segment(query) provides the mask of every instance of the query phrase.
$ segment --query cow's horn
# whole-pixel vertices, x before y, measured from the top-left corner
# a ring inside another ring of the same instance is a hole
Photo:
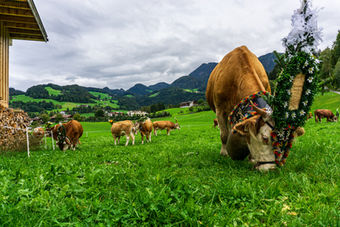
[[[268,117],[268,113],[264,110],[266,109],[262,109],[258,107],[255,105],[254,104],[251,100],[250,103],[251,105],[257,113],[263,117]]]

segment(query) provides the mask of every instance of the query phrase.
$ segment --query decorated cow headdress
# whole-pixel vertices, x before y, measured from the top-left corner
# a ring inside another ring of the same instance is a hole
[[[311,9],[311,0],[303,0],[301,8],[295,11],[292,17],[292,29],[288,36],[283,39],[283,44],[286,49],[285,53],[281,59],[281,72],[277,80],[277,84],[272,101],[273,112],[272,117],[275,122],[275,128],[272,133],[273,146],[277,164],[283,165],[291,147],[293,139],[293,131],[304,124],[313,101],[315,94],[317,90],[318,78],[317,79],[319,61],[317,60],[315,55],[318,45],[321,40],[321,32],[317,25],[317,11]]]

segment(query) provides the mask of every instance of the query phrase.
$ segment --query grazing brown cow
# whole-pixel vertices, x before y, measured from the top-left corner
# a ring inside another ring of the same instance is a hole
[[[218,121],[216,117],[213,121],[214,123],[214,127],[215,129],[218,125]]]
[[[127,146],[129,142],[130,138],[132,138],[132,145],[134,145],[135,139],[134,133],[136,132],[138,125],[138,123],[134,124],[133,122],[129,120],[124,120],[126,121],[121,121],[113,123],[111,128],[111,132],[114,139],[114,144],[117,145],[116,139],[118,138],[118,145],[120,141],[120,137],[126,135],[126,141],[125,146]]]
[[[154,134],[155,135],[157,136],[157,130],[162,130],[166,129],[167,131],[167,135],[170,135],[170,131],[174,129],[180,129],[180,127],[176,119],[176,123],[174,123],[170,121],[157,121],[153,122]]]
[[[139,130],[141,134],[142,140],[142,144],[144,144],[144,136],[146,137],[146,141],[149,142],[151,142],[151,137],[153,126],[153,125],[152,121],[148,118],[144,121],[139,123]]]
[[[47,131],[51,131],[53,137],[56,141],[56,143],[60,149],[60,150],[64,151],[68,149],[70,149],[75,150],[78,144],[80,144],[79,138],[82,136],[83,132],[83,128],[81,124],[78,121],[74,120],[70,120],[70,121],[66,123],[58,124],[51,128],[48,128]]]
[[[333,122],[337,121],[337,117],[333,114],[331,110],[325,109],[318,109],[314,111],[315,120],[316,124],[317,122],[321,122],[322,118],[327,118],[327,122]]]
[[[253,94],[260,92],[271,91],[268,78],[264,68],[256,56],[245,46],[241,46],[228,53],[214,69],[209,78],[206,91],[206,97],[210,106],[216,115],[220,129],[220,136],[222,144],[220,155],[228,155],[234,160],[244,160],[250,153],[250,158],[256,163],[255,167],[259,170],[267,170],[276,168],[275,159],[271,138],[271,133],[273,129],[274,121],[269,113],[266,112],[265,109],[255,108],[254,104],[250,105],[255,109],[258,114],[235,125],[227,124],[227,120],[228,116],[236,105],[243,99]],[[271,107],[264,105],[267,110]]]

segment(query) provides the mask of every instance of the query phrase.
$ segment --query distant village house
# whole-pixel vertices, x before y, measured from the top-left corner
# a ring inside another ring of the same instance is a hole
[[[197,101],[186,101],[188,102],[184,102],[180,103],[180,108],[187,108],[197,105]]]

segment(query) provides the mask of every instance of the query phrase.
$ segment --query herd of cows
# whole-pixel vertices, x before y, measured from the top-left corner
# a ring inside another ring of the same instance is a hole
[[[112,124],[111,128],[111,132],[114,140],[114,144],[117,145],[117,139],[119,144],[121,136],[126,136],[126,141],[125,146],[129,145],[129,140],[132,139],[132,146],[135,142],[135,135],[140,131],[142,139],[142,144],[144,144],[144,135],[147,142],[151,142],[152,129],[157,137],[157,130],[166,130],[168,135],[170,135],[170,131],[176,129],[181,129],[176,119],[176,123],[169,121],[157,121],[153,122],[148,118],[146,119],[134,122],[130,120],[120,121],[114,123],[112,120],[108,121]],[[50,127],[49,126],[46,128],[46,134],[52,137],[56,141],[56,145],[63,151],[70,149],[75,150],[77,146],[80,142],[79,140],[83,133],[83,127],[77,120],[71,120],[66,123],[60,123]],[[33,130],[33,135],[35,138],[42,139],[45,133],[45,131],[42,127],[38,127]]]
[[[272,117],[272,111],[270,106],[260,97],[253,99],[256,105],[250,100],[250,105],[256,112],[248,117],[236,122],[227,120],[227,116],[232,117],[245,116],[239,110],[234,114],[235,107],[242,103],[242,100],[247,97],[262,93],[271,92],[269,81],[263,66],[255,55],[251,52],[244,45],[235,49],[225,56],[222,60],[213,70],[209,78],[206,91],[206,97],[209,105],[216,114],[217,119],[214,119],[214,126],[219,126],[221,142],[221,155],[228,156],[235,160],[242,160],[248,157],[251,162],[255,164],[255,168],[259,170],[265,170],[274,169],[278,163],[278,157],[284,156],[277,156],[277,149],[290,149],[292,143],[295,137],[300,136],[304,134],[304,129],[299,127],[289,132],[292,139],[284,141],[287,144],[279,147],[275,144],[273,132],[280,132],[284,129],[275,129],[275,122]],[[158,130],[166,129],[168,135],[172,129],[180,129],[178,122],[174,123],[170,121],[158,121],[152,122],[149,118],[135,123],[129,120],[112,123],[111,130],[115,146],[122,136],[127,136],[125,145],[128,145],[131,138],[133,145],[135,142],[135,135],[140,131],[143,145],[145,135],[146,141],[151,142],[151,134],[153,129],[156,136]],[[79,139],[83,133],[83,129],[80,123],[75,120],[53,126],[46,129],[56,141],[56,143],[61,150],[73,149],[74,150],[79,143]],[[318,109],[314,111],[315,122],[321,122],[322,118],[326,118],[328,122],[337,121],[339,116],[338,110],[335,117],[331,110],[322,109]],[[311,118],[313,113],[309,113],[307,117]],[[261,102],[265,107],[258,107]]]
[[[129,144],[130,138],[132,141],[133,146],[135,142],[135,136],[139,131],[141,135],[142,143],[144,145],[144,136],[147,142],[151,142],[152,129],[156,137],[157,135],[157,130],[166,130],[168,135],[170,135],[170,131],[176,129],[180,129],[178,122],[174,123],[170,121],[158,121],[152,122],[148,117],[146,120],[134,122],[130,120],[120,121],[115,123],[111,120],[109,121],[111,125],[111,132],[114,140],[114,144],[117,145],[117,139],[119,144],[121,136],[126,136],[126,140],[125,147]],[[56,124],[55,126],[46,128],[47,135],[52,136],[59,148],[64,151],[68,149],[75,149],[79,143],[79,139],[83,133],[83,127],[79,122],[75,120],[68,121],[70,122]],[[323,109],[318,109],[314,111],[315,122],[321,122],[321,118],[326,118],[328,122],[337,121],[338,117],[333,114],[331,110]],[[39,127],[34,129],[33,133],[34,137],[42,139],[44,135],[45,131],[43,128]],[[218,125],[218,121],[216,117],[213,121],[213,126],[216,128]],[[308,119],[313,117],[313,114],[311,112],[307,115]]]

